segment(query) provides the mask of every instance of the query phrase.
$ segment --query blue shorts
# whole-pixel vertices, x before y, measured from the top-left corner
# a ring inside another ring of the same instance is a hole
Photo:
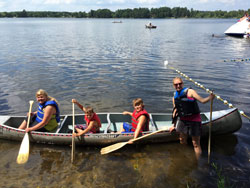
[[[126,130],[121,133],[127,133],[134,132],[130,130],[132,130],[132,125],[128,123],[124,122],[123,125],[123,129]]]

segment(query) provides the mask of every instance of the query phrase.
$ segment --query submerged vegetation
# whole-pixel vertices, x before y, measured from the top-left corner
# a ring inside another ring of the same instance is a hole
[[[250,9],[246,10],[228,11],[217,10],[215,11],[207,11],[193,10],[191,7],[191,11],[185,7],[184,8],[180,7],[168,8],[170,7],[161,7],[159,8],[145,8],[123,9],[119,9],[115,11],[112,11],[108,9],[104,9],[92,10],[89,12],[66,12],[44,11],[27,11],[25,10],[21,11],[9,12],[0,12],[0,18],[3,17],[13,18],[14,17],[22,18],[29,17],[57,17],[80,18],[239,18],[243,16],[247,11],[250,15]]]
[[[212,162],[212,167],[213,167],[217,175],[217,188],[227,188],[225,187],[230,188],[234,187],[232,186],[227,184],[229,183],[226,181],[226,177],[223,175],[222,174],[222,169],[220,167],[219,168],[217,164],[213,163]]]

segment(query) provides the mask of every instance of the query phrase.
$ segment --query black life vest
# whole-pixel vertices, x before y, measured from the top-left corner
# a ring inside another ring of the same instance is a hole
[[[174,94],[175,109],[176,107],[178,114],[179,117],[190,116],[188,115],[199,114],[200,112],[199,107],[197,103],[196,99],[187,97],[187,93],[189,88],[183,88],[180,92],[176,91]]]

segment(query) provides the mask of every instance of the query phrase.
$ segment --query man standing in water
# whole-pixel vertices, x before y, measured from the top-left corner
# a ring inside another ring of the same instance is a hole
[[[173,117],[179,117],[175,125],[175,126],[171,127],[169,131],[174,131],[176,125],[176,130],[176,131],[180,133],[180,143],[183,144],[187,144],[187,141],[188,135],[192,137],[192,141],[195,153],[197,160],[198,160],[202,152],[201,145],[200,147],[201,125],[201,120],[200,111],[197,102],[197,100],[202,103],[206,103],[214,98],[214,94],[210,94],[208,97],[204,98],[198,95],[196,91],[192,89],[183,87],[184,84],[182,79],[179,77],[177,77],[173,79],[173,86],[176,90],[174,94],[173,101],[173,105],[174,109],[173,113]]]

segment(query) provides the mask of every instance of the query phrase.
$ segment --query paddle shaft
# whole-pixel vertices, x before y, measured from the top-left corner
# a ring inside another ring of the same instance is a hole
[[[158,133],[164,131],[169,130],[167,129],[162,129],[157,131],[141,136],[142,137],[138,137],[132,140],[132,141],[136,141],[144,138]]]
[[[31,113],[32,109],[32,106],[34,101],[31,101],[29,102],[30,104],[28,116],[27,124],[27,128],[29,128],[30,120]]]
[[[212,111],[213,103],[213,99],[211,99],[210,106],[210,116],[209,131],[208,146],[208,165],[210,162],[210,156],[211,150],[210,152],[211,148],[211,135],[212,121]]]
[[[72,123],[73,127],[72,138],[72,145],[71,160],[72,164],[73,163],[75,156],[75,139],[73,135],[75,132],[75,110],[74,103],[72,103]]]

